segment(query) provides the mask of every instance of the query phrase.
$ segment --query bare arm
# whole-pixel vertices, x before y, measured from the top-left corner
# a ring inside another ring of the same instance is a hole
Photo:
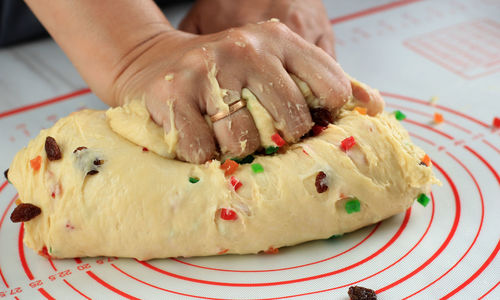
[[[90,0],[81,1],[55,0],[46,1],[32,0],[26,0],[26,2],[51,35],[60,46],[98,97],[111,106],[117,105],[119,100],[112,94],[112,86],[117,77],[124,71],[145,44],[152,43],[155,38],[164,33],[174,30],[161,11],[152,0],[128,0],[112,1]]]
[[[307,103],[291,77],[290,72],[308,83],[312,91],[320,100],[319,105],[333,111],[343,105],[352,94],[349,80],[334,59],[319,48],[309,43],[280,22],[269,22],[253,24],[204,35],[175,31],[152,0],[130,0],[112,1],[90,0],[54,0],[48,1],[26,0],[28,4],[68,56],[94,93],[106,103],[113,106],[122,104],[126,99],[143,98],[153,120],[167,131],[178,130],[180,136],[176,150],[176,157],[189,162],[202,163],[215,156],[217,149],[234,157],[242,157],[257,150],[261,143],[255,123],[247,108],[242,108],[230,116],[214,122],[212,128],[205,122],[204,115],[213,116],[221,111],[220,101],[231,102],[230,95],[240,98],[242,89],[247,88],[254,93],[279,126],[278,131],[287,142],[294,142],[310,130],[312,123]],[[219,87],[228,91],[227,96],[221,96]],[[165,79],[168,73],[170,80]]]

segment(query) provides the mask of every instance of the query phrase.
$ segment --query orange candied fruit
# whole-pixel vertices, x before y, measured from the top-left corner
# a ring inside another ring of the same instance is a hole
[[[275,248],[271,246],[272,247],[267,248],[269,249],[264,252],[267,254],[275,254],[279,253],[279,249],[277,248]]]
[[[216,254],[221,255],[227,253],[229,250],[230,249],[224,249],[220,251]]]
[[[41,168],[42,158],[40,155],[34,158],[35,159],[30,160],[30,164],[31,168],[35,171],[37,171]]]
[[[238,169],[239,165],[238,163],[230,159],[226,159],[224,163],[221,166],[221,170],[222,168],[225,172],[225,176],[231,175],[232,174]]]
[[[363,107],[356,106],[354,109],[355,110],[359,113],[363,115],[366,115],[367,113],[367,108]]]
[[[444,120],[443,116],[442,115],[442,114],[435,112],[434,115],[434,123],[439,124],[443,122]]]
[[[426,166],[430,166],[431,162],[430,157],[426,154],[421,160]]]

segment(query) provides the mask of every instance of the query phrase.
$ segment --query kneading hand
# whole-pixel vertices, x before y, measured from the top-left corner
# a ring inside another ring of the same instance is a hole
[[[293,74],[308,84],[322,106],[333,112],[347,101],[352,94],[350,82],[340,67],[328,54],[301,38],[282,23],[269,21],[259,24],[252,24],[211,34],[200,36],[173,30],[159,35],[142,44],[127,56],[134,58],[126,63],[113,85],[113,97],[119,101],[123,99],[144,98],[154,121],[163,126],[166,132],[170,132],[172,123],[179,132],[177,155],[179,159],[191,162],[202,163],[215,156],[218,144],[222,152],[238,157],[253,153],[260,145],[259,134],[251,115],[245,107],[227,117],[215,122],[212,129],[203,117],[216,115],[226,104],[240,99],[242,89],[247,88],[255,95],[274,120],[274,124],[287,142],[295,142],[312,128],[312,122],[308,107],[302,94],[289,74]]]
[[[290,27],[278,22],[265,22],[203,35],[198,35],[175,30],[152,0],[132,0],[110,1],[91,0],[81,1],[54,0],[47,2],[25,0],[62,48],[95,94],[111,106],[121,105],[128,99],[146,99],[146,105],[154,121],[165,128],[166,133],[178,131],[177,158],[196,163],[204,162],[217,155],[217,144],[225,154],[240,157],[253,152],[260,146],[260,137],[249,111],[244,108],[210,125],[205,119],[227,109],[227,104],[240,99],[243,88],[248,88],[257,98],[274,120],[274,125],[286,141],[295,142],[312,127],[309,109],[301,92],[292,79],[290,73],[306,82],[319,100],[317,104],[333,112],[345,103],[353,93],[366,101],[361,103],[369,107],[373,93],[368,93],[352,84],[332,57],[333,51],[322,45],[331,44],[333,37],[326,15],[320,1],[288,1],[282,0],[232,1],[228,4],[221,1],[198,2],[192,13],[201,13],[203,5],[213,4],[215,8],[206,13],[220,12],[225,20],[239,20],[237,25],[277,17],[285,21]],[[218,31],[233,25],[226,22],[204,30],[221,17],[212,18],[208,15],[197,23],[195,33],[206,33]],[[322,50],[293,32],[289,27],[327,51]],[[222,7],[237,15],[223,14]],[[251,15],[249,4],[259,11]],[[189,28],[187,20],[183,25]],[[237,1],[241,6],[234,6]]]

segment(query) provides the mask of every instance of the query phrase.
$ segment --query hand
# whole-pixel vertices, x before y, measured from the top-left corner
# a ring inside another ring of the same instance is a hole
[[[322,106],[333,112],[347,101],[352,94],[350,82],[340,67],[328,54],[301,38],[282,23],[269,21],[259,24],[252,24],[211,34],[200,36],[173,30],[163,32],[141,44],[123,59],[121,70],[116,70],[117,77],[112,86],[112,94],[117,102],[137,97],[143,97],[154,121],[163,126],[166,132],[170,132],[172,120],[179,133],[176,157],[183,160],[200,164],[214,157],[217,143],[222,151],[234,156],[241,157],[254,152],[260,145],[259,133],[246,107],[213,124],[213,130],[205,120],[204,115],[212,116],[221,110],[227,102],[240,99],[242,89],[246,87],[255,95],[273,118],[276,127],[287,142],[295,142],[312,128],[312,122],[308,107],[300,91],[288,73],[293,74],[308,84]],[[228,90],[225,95],[220,89]]]
[[[255,23],[268,20],[272,18],[276,18],[289,27],[293,31],[309,42],[321,48],[334,58],[335,56],[334,43],[334,34],[325,9],[321,0],[256,0],[252,1],[244,0],[198,0],[180,24],[178,29],[188,32],[198,34],[208,34],[218,32],[233,27],[238,27],[250,23]]]

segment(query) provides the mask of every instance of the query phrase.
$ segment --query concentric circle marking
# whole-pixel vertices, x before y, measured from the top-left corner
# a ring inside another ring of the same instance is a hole
[[[487,182],[481,182],[480,179],[485,177],[481,175],[478,179],[473,179],[478,190],[480,190],[482,185],[486,184],[490,184],[492,179],[494,179],[495,184],[500,183],[500,178],[498,173],[488,160],[489,156],[484,156],[480,148],[476,150],[477,146],[475,143],[473,147],[467,144],[460,147],[453,147],[449,148],[445,145],[449,145],[452,140],[455,145],[459,145],[460,137],[459,136],[453,136],[445,131],[427,125],[427,127],[419,125],[417,123],[422,124],[417,120],[410,119],[408,123],[415,126],[414,128],[420,130],[409,130],[411,136],[425,142],[433,147],[439,147],[438,151],[434,152],[433,156],[434,160],[441,161],[439,160],[440,152],[450,157],[460,166],[460,156],[463,152],[457,152],[454,150],[464,149],[464,153],[469,153],[480,161],[481,167],[486,169],[489,174],[493,174],[491,178],[488,174]],[[336,289],[343,288],[371,278],[390,268],[403,260],[411,252],[419,252],[421,247],[418,247],[423,238],[429,239],[433,237],[433,229],[429,226],[432,224],[432,220],[427,224],[427,228],[416,244],[411,247],[410,251],[405,254],[395,261],[391,263],[386,267],[367,277],[361,279],[355,278],[358,281],[353,281],[352,283],[335,287],[330,287],[315,291],[305,291],[302,293],[298,293],[294,295],[290,295],[278,297],[274,297],[274,299],[279,298],[286,298],[295,297],[301,295],[310,295],[332,291]],[[445,296],[445,298],[453,296],[466,286],[473,282],[477,277],[481,275],[484,270],[488,267],[498,254],[500,243],[498,243],[493,251],[485,258],[476,259],[481,262],[476,271],[467,278],[457,282],[457,286]],[[449,119],[445,119],[445,123],[459,130],[458,133],[467,134],[468,136],[472,136],[472,141],[480,137],[479,141],[483,147],[487,147],[495,152],[493,153],[500,153],[500,150],[487,140],[489,137],[483,138],[485,135],[481,134],[477,135],[461,122],[457,122],[450,118],[450,123],[446,122]],[[203,299],[214,299],[214,297],[210,297],[203,295],[198,296],[190,295],[187,293],[183,293],[179,291],[172,291],[160,286],[155,286],[151,283],[147,283],[147,279],[140,279],[131,275],[127,276],[123,270],[114,264],[111,264],[106,266],[102,266],[103,268],[112,267],[116,272],[144,285],[159,290],[179,295],[195,297]],[[471,256],[476,252],[472,251],[481,245],[481,239],[478,238],[482,231],[483,227],[486,228],[489,226],[483,226],[482,222],[484,215],[489,213],[482,211],[481,220],[478,219],[479,226],[472,241],[468,246],[464,253],[455,262],[452,267],[453,268],[462,264],[464,256]],[[436,277],[431,279],[431,283],[426,283],[419,287],[418,286],[419,282],[414,280],[410,281],[417,291],[406,297],[412,297],[417,294],[420,293],[427,295],[428,294],[422,293],[430,286],[439,283],[442,278],[448,275],[451,270],[448,268],[442,272],[437,273]],[[490,126],[485,123],[466,115],[438,105],[433,108],[441,109],[449,112],[456,116],[463,118],[474,123],[483,126],[479,128],[490,128]],[[390,97],[394,96],[394,99],[407,101],[418,104],[424,105],[427,107],[431,106],[428,102],[408,97],[386,93],[382,93]],[[478,296],[482,294],[482,298],[496,288],[498,284],[499,283],[488,285],[486,289],[482,290]],[[422,134],[420,129],[427,130],[439,134],[438,138],[434,138],[435,135],[429,138]],[[429,114],[424,112],[420,112],[416,109],[412,108],[404,108],[408,111],[424,117],[429,117]],[[2,224],[6,214],[11,208],[12,204],[16,197],[14,197],[6,208],[3,213],[3,217],[0,221],[0,229],[2,228]],[[85,292],[85,288],[80,291],[72,286],[75,293],[79,293],[82,297],[87,297],[81,292]],[[434,195],[431,193],[432,203],[432,219],[434,219]],[[96,281],[89,282],[85,281],[81,283],[87,287],[93,287],[92,283]],[[7,282],[8,278],[3,278],[2,269],[0,269],[0,274],[2,274],[2,282],[8,287]],[[34,290],[45,296],[46,290],[42,288]],[[466,170],[469,176],[475,177],[474,170]],[[446,146],[448,151],[441,152],[441,148],[446,149],[442,145],[440,138],[444,141],[444,145]],[[65,283],[70,289],[72,285],[65,279],[59,284]],[[0,187],[0,194],[7,184],[4,182]],[[57,261],[58,264],[67,264],[69,261]],[[150,278],[153,273],[140,275]],[[224,269],[210,268],[215,272],[223,270]],[[250,270],[242,270],[245,271],[251,272],[266,271],[264,270],[258,270],[254,271]],[[404,107],[401,106],[390,104],[389,107]],[[456,179],[451,171],[450,179]],[[298,267],[286,267],[283,271]],[[400,271],[396,271],[393,269],[393,274],[400,274]],[[7,272],[6,276],[8,277],[11,270],[7,268]],[[486,195],[484,201],[488,205],[488,199]],[[455,230],[455,235],[460,232],[456,227]],[[495,135],[495,136],[500,133],[500,132],[490,132]],[[365,244],[369,244],[373,242],[370,240],[365,242]],[[345,253],[344,256],[349,257],[351,253]],[[33,255],[33,252],[26,252],[27,255]],[[462,168],[468,168],[464,162]],[[454,242],[449,242],[448,248],[453,244]],[[331,274],[333,278],[337,278],[336,274]],[[440,196],[441,201],[446,200]],[[387,255],[382,255],[379,257],[387,257]],[[53,269],[57,269],[55,265],[53,265]],[[36,280],[37,274],[33,274]],[[98,277],[102,280],[106,277]],[[481,204],[484,209],[485,203]],[[451,233],[453,230],[453,225],[450,231]],[[384,291],[388,293],[389,288]],[[134,265],[128,265],[133,268],[134,268]],[[50,266],[46,268],[50,271]],[[133,295],[133,290],[129,293]],[[342,273],[346,275],[351,273]],[[398,280],[404,279],[404,276]],[[413,277],[411,275],[407,280]],[[16,242],[20,242],[18,238]],[[357,247],[361,249],[365,247]],[[421,269],[421,270],[425,269],[425,266]],[[269,286],[266,288],[270,288],[273,286]],[[483,201],[483,196],[480,197]],[[5,235],[0,235],[1,238]],[[36,269],[37,273],[40,270]],[[488,223],[486,220],[484,224]],[[428,260],[433,258],[431,256]],[[393,258],[386,258],[389,260]],[[436,218],[437,221],[440,218]],[[218,286],[214,286],[215,289]],[[321,286],[317,288],[321,289]],[[203,288],[199,288],[203,291]],[[243,289],[246,287],[240,287]],[[401,99],[402,97],[406,99]],[[439,256],[438,254],[435,258]],[[464,283],[459,284],[460,282]]]
[[[308,266],[327,261],[338,257],[347,253],[356,248],[362,244],[370,238],[377,230],[382,222],[378,222],[374,227],[370,233],[363,239],[359,242],[350,248],[342,252],[327,258],[315,261],[310,263],[299,265],[283,268],[272,269],[260,270],[233,270],[229,269],[213,268],[194,264],[179,260],[180,259],[172,258],[172,260],[180,263],[199,268],[216,271],[227,272],[257,273],[260,272],[270,272],[288,270]]]
[[[313,276],[296,279],[273,282],[251,283],[241,283],[221,282],[199,279],[181,275],[166,271],[143,261],[136,261],[150,269],[165,275],[179,279],[203,284],[223,286],[244,287],[248,287],[269,286],[290,284],[312,280],[338,274],[356,267],[374,258],[384,251],[398,239],[408,223],[409,218],[411,214],[411,208],[409,208],[406,213],[403,221],[399,229],[389,241],[381,248],[369,256],[349,266],[326,273]]]
[[[474,182],[480,197],[481,203],[481,218],[479,226],[475,236],[472,243],[471,243],[466,251],[460,259],[450,268],[446,272],[430,283],[424,287],[403,299],[407,299],[421,292],[434,284],[438,281],[445,276],[458,265],[469,252],[474,245],[479,235],[482,228],[484,217],[484,201],[483,197],[482,192],[477,181],[473,175],[467,167],[459,160],[454,156],[451,153],[447,152],[447,155],[451,157],[460,165],[465,169],[470,176]]]
[[[381,95],[384,96],[392,98],[406,101],[421,104],[427,106],[432,106],[451,113],[480,125],[484,127],[489,129],[490,127],[491,126],[473,117],[455,110],[448,107],[437,104],[436,105],[432,105],[427,101],[415,98],[387,92],[381,92]]]

